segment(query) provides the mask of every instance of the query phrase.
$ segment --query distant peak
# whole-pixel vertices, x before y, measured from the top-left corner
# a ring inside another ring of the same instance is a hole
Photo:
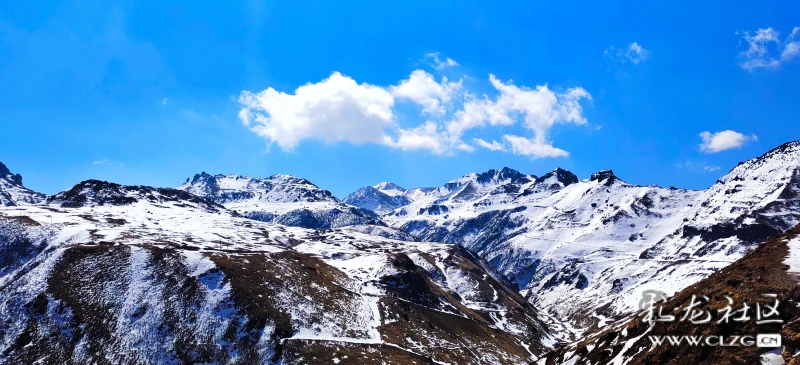
[[[12,174],[8,167],[1,162],[0,163],[0,178],[6,178],[10,180],[15,184],[20,186],[24,185],[22,183],[22,176],[19,174]]]
[[[199,174],[195,174],[191,179],[191,183],[197,183],[198,181],[205,180],[212,178],[213,176],[203,171]],[[190,181],[187,177],[187,183]]]
[[[763,155],[759,157],[755,158],[755,160],[763,159],[768,158],[775,155],[800,152],[800,141],[790,141],[792,142],[787,142],[780,145],[767,152]],[[741,161],[740,165],[744,163]]]
[[[306,185],[310,185],[315,187],[317,186],[307,179],[286,174],[274,174],[267,179],[273,180],[273,183],[282,184],[291,184]]]
[[[476,174],[476,182],[483,184],[490,182],[494,180],[504,180],[508,179],[512,182],[516,182],[522,178],[526,176],[517,170],[508,167],[504,167],[500,170],[490,169],[482,173]]]
[[[276,173],[276,174],[271,175],[270,178],[294,178],[294,176],[287,174]]]
[[[373,186],[375,189],[380,190],[393,190],[406,191],[406,189],[394,183],[390,182],[381,182]]]
[[[553,178],[560,182],[565,186],[575,183],[579,181],[576,175],[569,171],[563,169],[559,167],[552,171],[536,179],[534,183],[541,183]]]
[[[739,162],[735,167],[731,169],[727,175],[717,182],[725,181],[730,178],[734,178],[741,179],[743,174],[751,174],[753,169],[757,169],[762,166],[767,165],[793,170],[800,169],[800,141],[790,141],[782,144],[772,149],[760,156],[751,159],[747,161]]]
[[[605,185],[611,185],[615,181],[620,180],[614,174],[613,170],[602,170],[591,174],[590,181],[606,181]]]

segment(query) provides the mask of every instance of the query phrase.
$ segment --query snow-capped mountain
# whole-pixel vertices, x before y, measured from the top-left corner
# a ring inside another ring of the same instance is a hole
[[[412,216],[429,212],[436,214],[445,214],[448,210],[441,210],[441,203],[446,201],[456,203],[469,200],[473,197],[489,193],[501,193],[503,188],[508,188],[513,185],[533,181],[536,177],[523,174],[510,168],[504,168],[500,170],[490,170],[481,174],[472,173],[450,182],[439,188],[417,188],[406,190],[392,183],[385,182],[374,186],[368,186],[348,195],[344,201],[350,204],[375,211],[384,215],[391,215]]]
[[[531,363],[551,340],[532,305],[484,268],[489,265],[457,245],[400,241],[363,233],[358,229],[344,228],[315,230],[251,220],[203,197],[182,190],[132,186],[89,180],[35,205],[0,207],[0,364],[54,363],[171,364],[177,363],[236,364],[408,363],[507,364]]]
[[[409,198],[404,195],[407,190],[393,183],[387,182],[383,182],[373,186],[368,186],[360,189],[346,196],[342,202],[381,214],[386,213],[410,203]]]
[[[668,358],[640,357],[641,341],[642,327],[630,320],[645,290],[656,289],[683,298],[687,287],[720,280],[701,281],[753,252],[759,241],[800,225],[800,142],[790,142],[737,166],[705,191],[628,184],[611,170],[598,171],[583,180],[561,168],[537,177],[508,168],[464,175],[437,188],[405,188],[384,182],[347,196],[350,206],[306,180],[285,175],[257,179],[234,175],[198,174],[177,189],[122,185],[96,180],[87,180],[64,192],[47,197],[24,188],[20,179],[1,164],[0,206],[0,363],[34,363],[45,359],[68,363],[365,363],[419,363],[516,364],[542,360],[546,364],[614,361],[635,363]],[[556,342],[577,340],[540,359]]]
[[[464,176],[419,196],[409,204],[383,215],[384,221],[425,241],[457,243],[475,252],[488,261],[494,269],[512,279],[541,311],[555,332],[579,334],[628,312],[639,302],[642,290],[654,288],[673,293],[705,277],[739,258],[761,239],[792,227],[800,222],[800,142],[791,142],[783,145],[758,158],[742,163],[706,191],[699,191],[628,184],[608,170],[600,171],[580,182],[574,174],[559,169],[538,178],[508,169]]]
[[[204,172],[189,179],[177,188],[197,195],[206,197],[249,218],[258,220],[308,228],[330,228],[361,224],[381,224],[375,213],[343,203],[336,198],[328,191],[320,188],[305,179],[281,174],[277,174],[264,179],[235,175],[210,175]]]
[[[22,176],[19,174],[14,174],[9,170],[7,166],[0,162],[0,206],[14,206],[22,204],[33,204],[42,201],[45,197],[45,195],[29,189],[23,186],[22,181]]]
[[[403,195],[407,190],[398,185],[391,182],[381,182],[374,186],[374,188],[390,196],[394,196]]]

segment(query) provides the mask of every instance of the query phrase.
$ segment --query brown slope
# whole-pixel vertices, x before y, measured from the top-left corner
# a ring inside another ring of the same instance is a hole
[[[663,308],[685,308],[691,301],[693,295],[711,297],[710,304],[701,308],[710,310],[716,316],[717,310],[726,306],[725,294],[734,299],[734,309],[739,309],[744,301],[755,307],[755,303],[772,304],[773,300],[760,296],[767,293],[777,294],[780,301],[779,311],[784,324],[756,324],[755,320],[717,324],[718,315],[710,324],[693,324],[687,321],[659,322],[651,328],[649,324],[643,321],[643,316],[638,314],[585,337],[582,341],[568,345],[550,353],[540,363],[550,365],[573,361],[577,364],[607,364],[620,357],[628,364],[761,364],[760,355],[775,349],[752,346],[729,347],[673,345],[652,346],[649,335],[721,335],[725,336],[782,333],[783,347],[782,355],[787,364],[800,364],[800,359],[791,357],[800,349],[800,310],[796,304],[800,301],[800,289],[796,280],[787,273],[788,266],[782,263],[789,251],[787,242],[800,234],[800,225],[787,232],[769,238],[738,261],[674,295],[665,302]],[[674,310],[670,313],[680,318],[684,312]],[[750,315],[756,317],[753,308]]]

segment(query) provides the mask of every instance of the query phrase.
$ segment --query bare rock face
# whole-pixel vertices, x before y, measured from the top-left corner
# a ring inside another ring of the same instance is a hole
[[[0,206],[14,206],[22,204],[34,204],[40,202],[45,198],[44,194],[33,191],[23,186],[22,181],[22,176],[19,174],[13,174],[6,165],[0,162]]]

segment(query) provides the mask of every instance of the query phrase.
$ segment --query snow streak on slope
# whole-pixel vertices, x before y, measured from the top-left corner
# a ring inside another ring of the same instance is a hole
[[[783,262],[790,267],[786,270],[793,275],[800,275],[800,238],[794,238],[788,242],[789,254]]]
[[[0,263],[0,362],[31,363],[38,361],[170,364],[175,363],[272,363],[291,364],[326,363],[345,358],[364,364],[405,361],[463,364],[513,364],[530,361],[545,350],[541,342],[549,337],[530,304],[487,272],[477,258],[455,245],[401,241],[370,235],[349,228],[313,230],[250,220],[208,200],[180,190],[125,186],[90,180],[50,198],[46,204],[0,208],[0,258],[14,258]]]
[[[208,198],[249,218],[258,220],[308,228],[331,228],[357,224],[375,224],[380,222],[374,213],[341,202],[328,191],[321,189],[307,180],[286,175],[277,174],[265,179],[259,179],[236,175],[211,175],[204,173],[195,176],[177,188],[185,191]]]

